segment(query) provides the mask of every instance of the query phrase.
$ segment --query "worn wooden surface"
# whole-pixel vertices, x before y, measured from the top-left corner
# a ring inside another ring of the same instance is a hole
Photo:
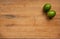
[[[7,38],[11,37],[16,38],[60,38],[60,0],[0,0],[0,37],[3,38]],[[42,9],[43,9],[43,5],[46,3],[51,3],[52,7],[51,10],[55,10],[56,11],[56,15],[53,19],[49,20],[48,20],[44,14],[42,13],[44,13]]]

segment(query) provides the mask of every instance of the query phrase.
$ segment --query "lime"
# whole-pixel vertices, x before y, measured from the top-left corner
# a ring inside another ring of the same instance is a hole
[[[50,18],[54,17],[56,15],[56,11],[52,10],[51,10],[47,12],[47,16]]]
[[[46,3],[43,8],[45,12],[48,12],[51,8],[51,4],[50,3]]]

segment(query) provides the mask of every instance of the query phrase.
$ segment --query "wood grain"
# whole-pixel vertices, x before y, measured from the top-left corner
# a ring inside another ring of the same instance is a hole
[[[60,1],[60,0],[0,0],[0,35],[1,33],[0,37],[3,38],[60,38],[60,3],[59,5]],[[44,15],[43,8],[43,7],[45,3],[51,3],[52,7],[51,10],[55,10],[56,12],[56,16],[52,19],[51,20],[47,19],[46,15]],[[6,15],[10,15],[11,16],[6,16]],[[12,17],[13,16],[15,17]]]

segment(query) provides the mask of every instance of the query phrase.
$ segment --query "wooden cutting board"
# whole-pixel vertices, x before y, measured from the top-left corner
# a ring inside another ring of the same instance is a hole
[[[60,0],[0,0],[0,38],[60,38]],[[56,12],[56,16],[52,19],[51,20],[47,19],[47,18],[43,11],[43,7],[45,3],[50,3],[52,6],[51,10],[55,10]]]

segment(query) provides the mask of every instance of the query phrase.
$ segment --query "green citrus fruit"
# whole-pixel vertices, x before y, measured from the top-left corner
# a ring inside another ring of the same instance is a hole
[[[46,3],[43,8],[45,12],[48,12],[51,8],[51,4],[47,3]]]
[[[51,10],[47,12],[47,16],[50,18],[54,17],[56,14],[57,13],[53,10]]]

